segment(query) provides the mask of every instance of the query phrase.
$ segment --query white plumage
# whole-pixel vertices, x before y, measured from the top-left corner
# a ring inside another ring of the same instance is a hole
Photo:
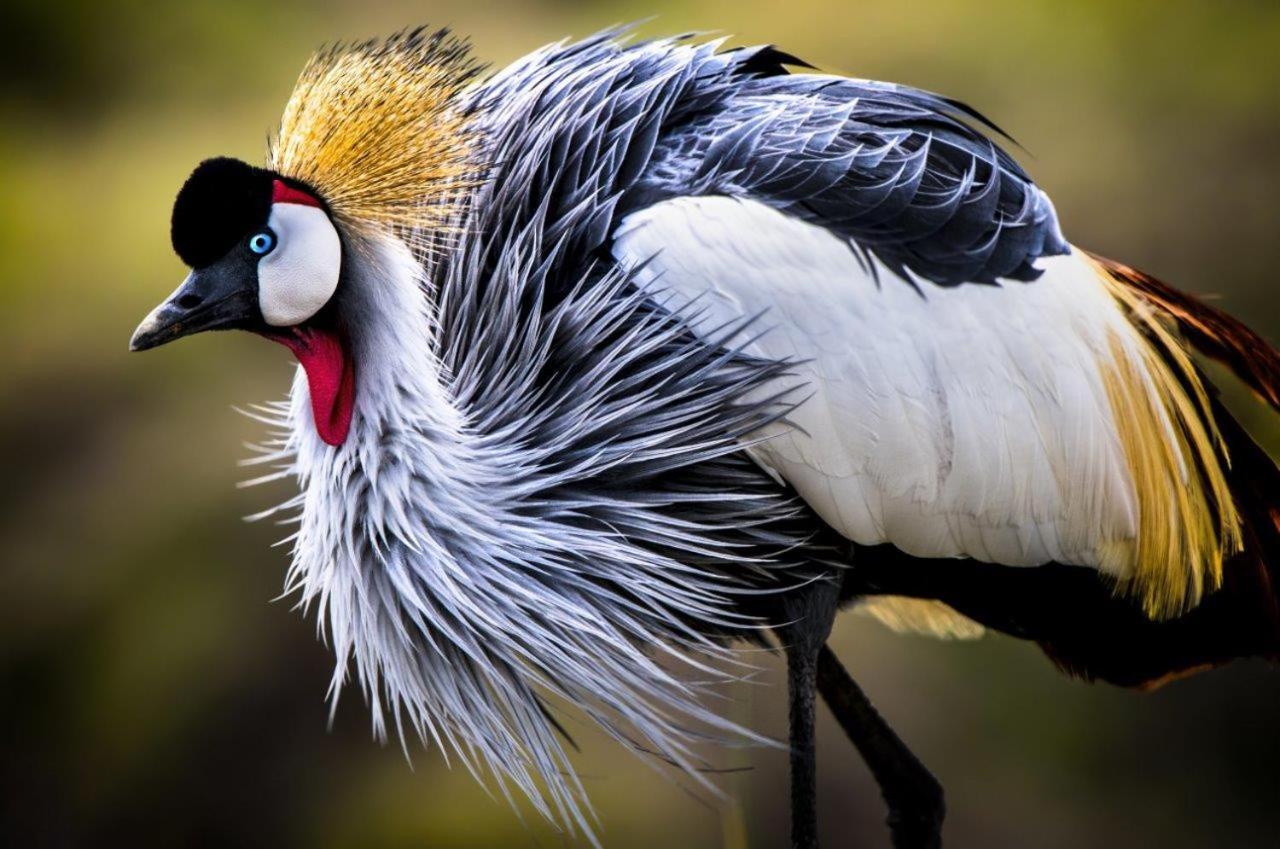
[[[1052,561],[1125,571],[1106,551],[1135,538],[1138,520],[1134,489],[1104,382],[1114,340],[1132,364],[1141,364],[1136,333],[1081,252],[1039,260],[1045,274],[1036,282],[942,287],[923,279],[906,281],[844,239],[754,201],[720,197],[683,197],[632,214],[620,229],[613,249],[619,260],[642,267],[639,275],[671,306],[701,311],[699,325],[708,328],[760,313],[762,319],[739,339],[752,354],[798,360],[794,372],[812,394],[787,421],[771,427],[752,455],[787,481],[835,528],[859,544],[891,543],[911,554],[924,557],[968,556],[1005,565],[1036,565]]]

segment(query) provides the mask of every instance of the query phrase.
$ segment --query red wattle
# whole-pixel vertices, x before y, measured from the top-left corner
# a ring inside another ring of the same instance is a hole
[[[353,365],[341,339],[336,333],[312,328],[294,328],[292,333],[273,335],[269,337],[291,349],[307,375],[314,422],[318,433],[324,442],[334,447],[342,445],[347,436],[353,415],[355,383]]]

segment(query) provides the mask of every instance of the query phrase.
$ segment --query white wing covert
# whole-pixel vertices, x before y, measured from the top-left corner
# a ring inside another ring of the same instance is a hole
[[[1203,507],[1196,475],[1187,472],[1192,450],[1212,442],[1211,430],[1176,392],[1148,341],[1089,257],[1078,251],[1039,260],[1043,275],[1035,281],[941,286],[921,278],[904,279],[848,240],[753,200],[704,195],[667,200],[628,216],[616,231],[613,252],[623,265],[639,266],[639,281],[672,310],[696,302],[695,330],[761,315],[738,341],[757,356],[791,359],[808,396],[785,422],[775,423],[751,451],[756,460],[791,484],[827,523],[858,544],[890,543],[916,557],[970,557],[1003,565],[1030,566],[1053,562],[1094,567],[1125,581],[1144,571],[1143,524],[1173,562],[1181,557],[1163,523],[1188,521]],[[1202,572],[1193,537],[1176,569]],[[1172,446],[1153,459],[1137,438]],[[1142,590],[1152,611],[1187,599],[1163,600]],[[1191,492],[1185,499],[1167,494],[1169,488]]]

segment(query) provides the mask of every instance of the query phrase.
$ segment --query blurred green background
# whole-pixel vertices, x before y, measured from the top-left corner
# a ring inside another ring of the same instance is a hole
[[[286,553],[268,547],[282,529],[238,521],[284,492],[237,491],[235,460],[260,429],[228,406],[282,395],[293,367],[282,352],[258,340],[219,334],[139,357],[124,351],[133,326],[184,274],[166,239],[174,191],[198,159],[224,153],[257,162],[301,63],[321,41],[376,35],[413,23],[454,24],[485,58],[501,64],[547,41],[654,14],[644,33],[720,29],[742,43],[772,41],[824,68],[934,88],[973,103],[1021,141],[1029,170],[1053,196],[1072,241],[1146,269],[1193,292],[1210,294],[1272,339],[1280,339],[1274,276],[1280,231],[1280,3],[1008,0],[645,2],[209,2],[181,4],[5,1],[0,22],[0,358],[0,845],[19,846],[507,847],[561,845],[563,839],[526,814],[523,821],[432,752],[415,752],[412,770],[397,747],[371,742],[366,707],[350,692],[328,732],[324,697],[331,661],[309,622],[278,600]],[[1272,847],[1280,845],[1280,672],[1248,661],[1144,695],[1062,679],[1034,647],[997,637],[960,645],[892,635],[860,617],[844,617],[836,639],[849,668],[949,789],[948,845],[958,847]],[[728,802],[677,786],[588,732],[580,761],[611,847],[774,847],[786,844],[785,757],[776,750],[729,751],[720,762],[750,768],[721,778]],[[823,715],[820,806],[829,849],[888,846],[878,795],[855,755]],[[766,657],[764,683],[737,691],[736,716],[769,733],[785,733],[778,664]],[[1253,431],[1274,450],[1280,433],[1258,404],[1234,392],[1230,397]]]

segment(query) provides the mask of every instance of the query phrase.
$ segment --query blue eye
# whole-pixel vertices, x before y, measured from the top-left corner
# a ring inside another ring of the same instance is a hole
[[[254,234],[249,238],[248,243],[249,250],[253,253],[260,256],[267,254],[276,246],[276,238],[274,233],[268,229],[264,229]]]

